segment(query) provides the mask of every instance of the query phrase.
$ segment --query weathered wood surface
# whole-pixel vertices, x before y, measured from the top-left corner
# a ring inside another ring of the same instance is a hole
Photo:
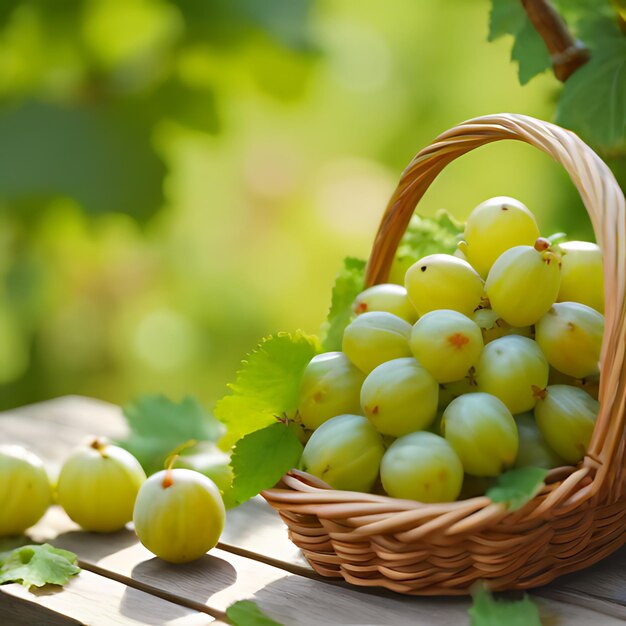
[[[464,598],[411,598],[383,591],[359,589],[340,582],[323,579],[314,573],[288,538],[283,524],[275,513],[259,498],[229,512],[225,531],[218,547],[196,562],[180,566],[169,565],[157,559],[138,543],[132,530],[106,535],[83,533],[55,506],[30,533],[34,540],[44,540],[76,552],[85,571],[77,580],[94,576],[131,592],[190,612],[173,619],[154,621],[148,613],[140,623],[194,624],[224,618],[224,610],[236,600],[252,598],[272,617],[285,625],[360,624],[424,624],[453,625],[467,623],[468,600]],[[0,415],[0,442],[22,443],[40,455],[54,472],[70,449],[91,434],[118,437],[125,433],[125,424],[118,407],[85,398],[70,397],[27,407]],[[622,624],[626,618],[626,550],[622,550],[592,568],[562,578],[551,585],[532,592],[546,624]],[[121,615],[122,598],[106,590],[107,606]],[[20,602],[41,605],[41,599],[20,588]],[[61,623],[97,623],[84,616],[61,612],[69,621]],[[4,590],[10,587],[0,587],[0,617],[9,596]],[[59,592],[55,597],[71,603],[69,596]]]
[[[208,615],[191,610],[179,604],[169,602],[106,577],[83,571],[62,589],[50,586],[31,592],[16,583],[0,587],[0,625],[21,626],[68,624],[72,625],[85,623],[95,626],[125,626],[145,624],[169,624],[173,626],[204,626],[217,623]]]

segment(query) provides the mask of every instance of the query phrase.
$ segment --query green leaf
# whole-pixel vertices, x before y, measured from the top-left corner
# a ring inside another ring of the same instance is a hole
[[[219,443],[221,449],[227,450],[238,440],[245,435],[275,423],[277,417],[274,412],[269,410],[261,403],[253,397],[233,395],[228,395],[219,400],[215,408],[215,414],[227,428],[226,433]]]
[[[29,545],[17,548],[10,552],[3,554],[0,566],[0,584],[18,582],[27,588],[31,586],[41,587],[46,584],[65,585],[70,577],[79,573],[80,569],[76,564],[76,555],[71,552],[55,548],[47,544],[41,545]]]
[[[184,468],[193,470],[203,474],[212,480],[216,485],[220,491],[226,508],[231,508],[235,504],[232,500],[231,495],[233,474],[230,465],[230,455],[219,449],[215,443],[209,442],[201,442],[192,448],[184,450],[174,461],[174,467]]]
[[[314,4],[312,0],[300,0],[296,2],[285,2],[281,0],[266,0],[260,4],[257,0],[229,0],[234,6],[236,18],[240,20],[244,16],[282,45],[295,51],[306,51],[312,49],[312,40],[308,21],[313,10]]]
[[[568,236],[567,233],[561,232],[557,232],[545,237],[550,243],[551,246],[555,246],[566,241]]]
[[[152,130],[150,117],[131,109],[117,108],[113,105],[94,106],[86,104],[65,105],[27,101],[17,106],[4,106],[0,112],[0,200],[19,201],[33,200],[41,204],[41,199],[62,196],[71,197],[89,212],[103,214],[114,210],[139,217],[151,215],[163,205],[162,183],[166,168],[153,148],[151,137]],[[59,150],[62,145],[63,158],[59,158]]]
[[[264,339],[244,361],[234,383],[228,385],[233,393],[220,400],[215,409],[215,415],[227,428],[226,436],[220,443],[221,447],[227,447],[242,437],[275,422],[276,418],[295,411],[297,407],[299,388],[302,374],[307,364],[319,351],[319,340],[315,337],[299,331],[292,334],[282,333]]]
[[[408,227],[400,242],[392,267],[389,281],[404,285],[404,275],[409,267],[424,256],[436,253],[445,253],[450,254],[454,253],[463,233],[464,225],[456,220],[446,210],[439,210],[434,217],[425,217],[416,214],[412,216]]]
[[[452,254],[456,248],[464,229],[464,225],[453,218],[451,214],[444,210],[439,210],[434,217],[425,217],[416,214],[412,217],[408,227],[399,245],[398,254],[403,255],[409,254],[418,260],[424,256],[435,253],[443,253]]]
[[[599,7],[590,9],[590,13],[579,19],[577,26],[577,35],[581,39],[592,49],[592,54],[598,47],[603,48],[611,47],[619,44],[623,40],[624,36],[615,18],[615,14],[614,10],[609,3],[605,3],[602,11]]]
[[[148,474],[154,473],[163,467],[164,460],[174,448],[192,439],[199,441],[216,441],[223,435],[224,427],[213,417],[208,414],[194,397],[188,395],[179,404],[162,395],[146,395],[138,398],[124,407],[123,411],[131,431],[130,437],[118,443],[136,456]]]
[[[602,0],[553,0],[553,3],[559,13],[565,20],[570,28],[575,28],[577,36],[583,38],[587,44],[588,42],[583,36],[582,30],[586,24],[594,20],[594,18],[610,16],[617,25],[615,18],[615,9],[612,5],[612,1]]]
[[[296,408],[301,375],[308,362],[319,352],[319,345],[316,337],[297,331],[293,334],[281,333],[263,340],[244,362],[235,382],[228,386],[236,394],[256,397],[265,407],[279,413],[286,412]]]
[[[212,0],[208,3],[204,0],[173,0],[177,7],[184,16],[187,28],[192,32],[186,34],[187,39],[202,41],[205,45],[209,41],[212,47],[219,43],[231,49],[234,42],[255,38],[260,33],[274,42],[295,52],[306,52],[312,49],[312,33],[310,27],[310,19],[314,4],[312,0],[300,0],[296,2],[286,2],[282,0],[265,0],[261,2],[254,0]]]
[[[518,63],[518,74],[520,83],[524,85],[533,77],[551,67],[551,62],[549,54],[543,41],[528,18],[520,0],[492,0],[492,5],[490,16],[488,40],[492,41],[507,34],[513,35],[515,39],[510,59]]]
[[[331,305],[324,326],[324,338],[322,344],[324,351],[336,351],[341,349],[343,333],[353,316],[352,305],[356,297],[364,288],[364,278],[366,262],[356,258],[348,257],[344,259],[343,267],[338,273],[332,290]]]
[[[556,112],[556,122],[574,131],[593,146],[607,150],[620,150],[626,146],[626,37],[612,37],[613,25],[606,22],[606,38],[593,49],[592,58],[566,81]]]
[[[234,476],[233,483],[233,496],[237,502],[241,503],[258,494],[264,489],[270,488],[275,485],[284,473],[298,465],[303,448],[296,434],[294,425],[286,425],[282,423],[276,423],[262,429],[249,434],[240,439],[233,450],[231,464]]]
[[[517,32],[511,54],[511,60],[518,63],[518,77],[521,85],[525,85],[535,76],[550,68],[552,64],[550,57],[544,42],[530,21],[526,19],[522,27]]]
[[[162,115],[175,120],[189,128],[216,135],[220,130],[220,122],[218,117],[216,96],[213,90],[209,88],[193,88],[176,79],[171,79],[166,83],[162,84],[156,94],[151,94],[150,105],[157,107]]]
[[[494,502],[503,502],[508,503],[510,511],[518,509],[535,496],[540,491],[544,484],[544,480],[549,470],[536,467],[525,467],[507,471],[499,476],[494,486],[487,490],[486,495]]]
[[[281,624],[273,620],[264,614],[254,602],[246,600],[236,602],[227,608],[226,613],[227,616],[234,626],[282,626]]]
[[[515,34],[523,27],[526,17],[525,11],[519,0],[492,0],[489,21],[489,26],[488,41],[493,41],[507,34]]]
[[[478,587],[473,593],[473,604],[469,611],[472,626],[542,626],[538,610],[536,606],[526,594],[523,599],[518,601],[496,600],[484,587]]]

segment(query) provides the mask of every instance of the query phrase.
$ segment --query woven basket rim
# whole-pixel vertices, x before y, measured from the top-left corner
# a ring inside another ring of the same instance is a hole
[[[563,548],[560,542],[549,548],[562,559],[552,572],[542,565],[552,562],[550,553],[543,554],[522,579],[511,578],[511,572],[492,563],[492,571],[474,555],[474,567],[485,567],[496,588],[523,588],[548,582],[558,574],[588,566],[626,541],[625,415],[626,409],[626,312],[626,212],[624,195],[613,175],[601,158],[573,132],[525,115],[506,113],[472,118],[439,135],[433,142],[416,154],[402,174],[380,222],[366,270],[365,287],[386,281],[397,246],[421,197],[448,163],[480,146],[504,139],[526,142],[547,154],[566,169],[586,208],[602,253],[605,284],[605,329],[600,362],[600,410],[586,457],[577,465],[551,469],[540,493],[514,512],[484,496],[440,504],[429,504],[387,496],[334,490],[317,478],[295,469],[287,473],[276,487],[261,493],[281,514],[290,529],[290,536],[320,573],[344,577],[347,581],[365,585],[379,584],[404,593],[466,593],[472,577],[455,570],[447,579],[443,567],[434,581],[418,580],[399,582],[403,575],[388,565],[375,577],[367,567],[356,567],[354,554],[363,551],[362,559],[375,552],[381,560],[380,540],[395,545],[424,545],[425,538],[438,537],[432,558],[444,559],[434,553],[471,539],[479,544],[490,531],[522,542],[525,530],[543,528],[586,512],[586,521],[564,536],[569,542],[588,535],[599,544],[596,549]],[[536,556],[530,544],[519,558],[521,563]],[[593,527],[594,514],[602,509],[603,523]],[[609,533],[605,528],[607,514],[612,525]],[[506,561],[508,554],[493,552]]]

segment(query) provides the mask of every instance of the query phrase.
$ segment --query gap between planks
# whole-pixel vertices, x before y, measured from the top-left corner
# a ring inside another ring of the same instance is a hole
[[[72,626],[81,625],[102,626],[138,626],[142,624],[161,624],[165,622],[182,626],[204,626],[217,624],[213,617],[155,596],[142,590],[131,588],[124,582],[117,581],[108,576],[102,576],[85,569],[76,576],[71,578],[63,588],[50,585],[31,591],[18,584],[3,585],[0,590],[1,623],[5,626],[32,626],[36,624]]]

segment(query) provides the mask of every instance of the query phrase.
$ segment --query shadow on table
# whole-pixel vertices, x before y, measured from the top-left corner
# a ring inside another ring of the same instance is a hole
[[[181,605],[170,602],[157,601],[153,598],[142,591],[131,587],[127,587],[123,594],[119,608],[119,612],[123,615],[140,623],[155,626],[159,626],[169,624],[175,620],[183,618],[190,616],[191,609]],[[210,618],[207,614],[206,619],[206,623],[210,622]]]
[[[127,529],[123,529],[113,533],[97,533],[75,530],[59,534],[53,541],[55,547],[66,549],[79,554],[89,554],[90,561],[97,562],[110,555],[129,547],[137,542],[136,534],[132,531]]]
[[[342,582],[329,584],[299,576],[289,576],[269,584],[255,594],[253,599],[265,613],[277,621],[292,626],[357,626],[392,624],[396,626],[457,626],[468,622],[467,611],[471,603],[467,597],[412,597],[377,588],[358,588]]]
[[[562,576],[543,588],[547,590],[554,589],[560,589],[589,594],[601,599],[621,605],[626,607],[626,545],[612,554],[591,566],[573,573]]]
[[[155,557],[138,563],[132,570],[131,577],[139,588],[177,603],[183,598],[187,603],[191,602],[199,608],[207,604],[208,599],[213,595],[235,584],[237,580],[237,571],[230,563],[218,557],[208,554],[190,563],[176,564],[168,563]]]

